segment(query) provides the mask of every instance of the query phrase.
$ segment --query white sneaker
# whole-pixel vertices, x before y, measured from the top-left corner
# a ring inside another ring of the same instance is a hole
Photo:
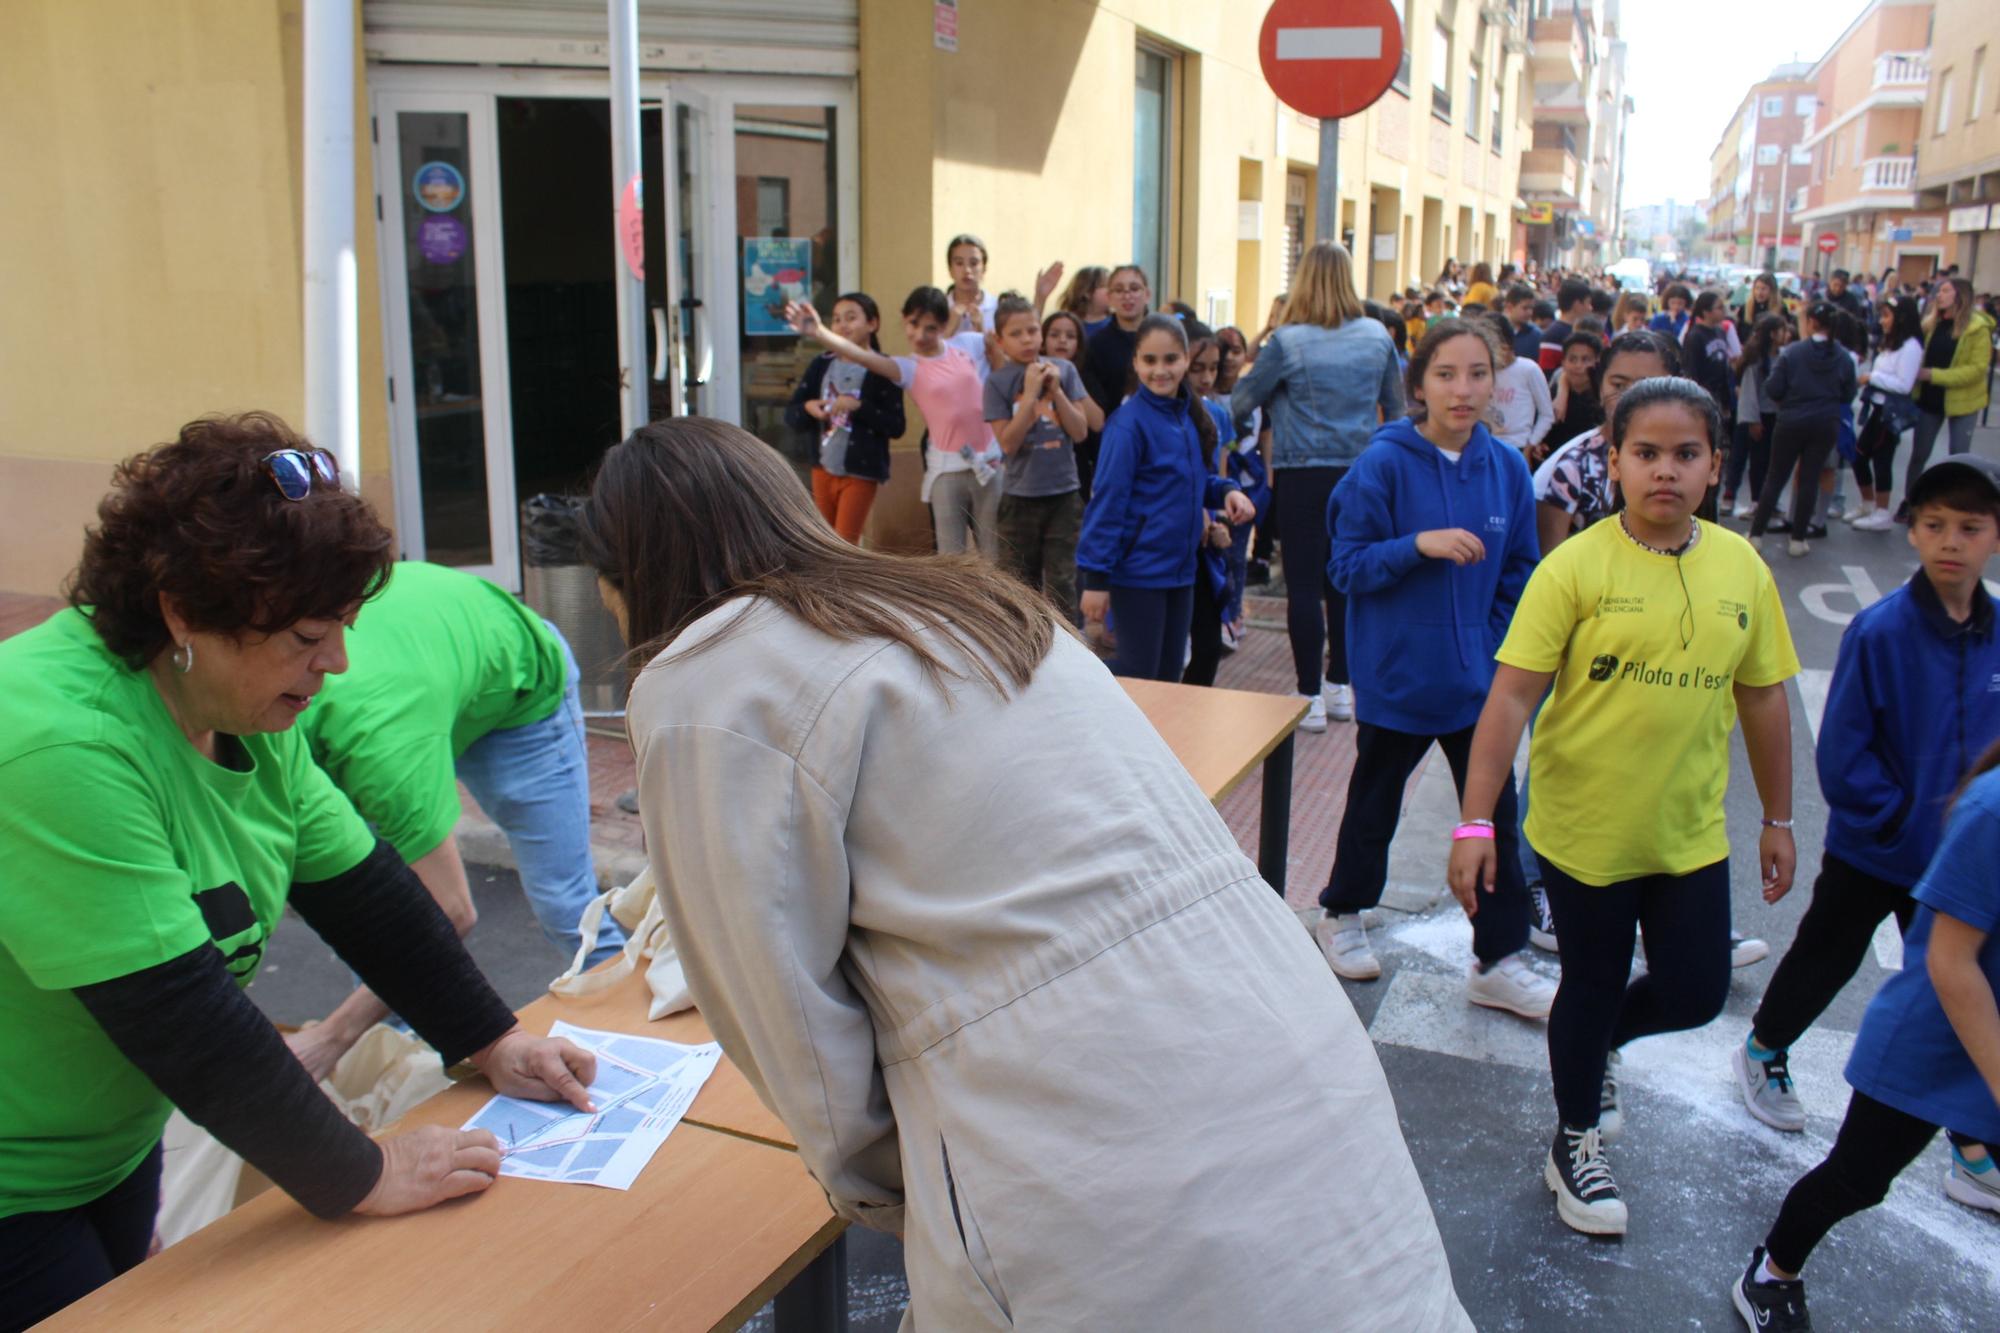
[[[1786,549],[1788,555],[1794,558],[1802,557],[1810,553],[1810,545],[1805,540],[1793,539],[1788,542]]]
[[[1324,733],[1327,729],[1327,712],[1325,702],[1319,694],[1308,696],[1301,696],[1309,700],[1307,713],[1298,724],[1299,730],[1314,733]]]
[[[1884,532],[1892,530],[1896,525],[1892,513],[1888,510],[1878,508],[1853,524],[1855,531]]]
[[[1968,1207],[2000,1213],[2000,1169],[1995,1169],[1989,1164],[1984,1171],[1974,1171],[1974,1164],[1963,1155],[1955,1142],[1950,1147],[1952,1162],[1945,1179],[1944,1189],[1948,1197]]]
[[[1851,525],[1857,525],[1877,511],[1872,503],[1862,502],[1849,509],[1841,516],[1845,522]]]
[[[1508,1011],[1528,1019],[1544,1019],[1548,1016],[1557,987],[1529,967],[1520,953],[1515,953],[1490,966],[1474,963],[1468,977],[1467,996],[1472,1004]]]
[[[1732,517],[1738,519],[1746,519],[1753,516],[1756,508],[1756,502],[1754,498],[1739,499],[1732,511]]]
[[[1374,980],[1381,976],[1381,966],[1370,945],[1362,916],[1357,913],[1322,917],[1314,926],[1314,935],[1329,965],[1337,975],[1352,980]]]
[[[1760,938],[1744,936],[1732,930],[1731,935],[1731,968],[1740,968],[1752,965],[1767,958],[1770,952],[1769,944]]]
[[[1353,721],[1355,714],[1354,692],[1351,685],[1323,682],[1321,694],[1329,717],[1335,721]]]

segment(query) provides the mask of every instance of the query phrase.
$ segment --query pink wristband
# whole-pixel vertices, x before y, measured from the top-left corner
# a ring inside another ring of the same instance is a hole
[[[1454,841],[1469,839],[1481,839],[1492,840],[1496,837],[1493,827],[1489,824],[1460,824],[1454,828],[1452,836]]]

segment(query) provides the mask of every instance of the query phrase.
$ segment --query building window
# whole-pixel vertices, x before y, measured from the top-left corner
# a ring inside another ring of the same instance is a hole
[[[1137,52],[1136,70],[1133,204],[1133,259],[1144,269],[1158,294],[1175,290],[1166,271],[1169,250],[1171,213],[1175,57],[1143,46]]]
[[[1970,73],[1969,100],[1966,118],[1968,122],[1976,121],[1983,112],[1985,46],[1975,50]]]
[[[1762,114],[1766,117],[1774,117],[1781,116],[1784,111],[1785,99],[1781,96],[1765,97],[1762,106]]]
[[[790,177],[758,176],[755,185],[756,228],[754,235],[758,237],[783,237],[790,234]]]
[[[1803,166],[1809,164],[1812,158],[1811,150],[1803,146],[1794,146],[1791,151],[1790,158],[1791,164]]]
[[[1934,125],[1934,135],[1941,135],[1945,133],[1950,121],[1954,76],[1954,70],[1947,69],[1939,74],[1936,119]]]
[[[1797,96],[1795,103],[1795,113],[1802,117],[1811,116],[1817,109],[1817,100],[1815,95],[1807,94]]]
[[[1779,160],[1779,145],[1760,145],[1757,149],[1756,161],[1758,165],[1763,166],[1776,165]]]
[[[1477,142],[1480,131],[1480,109],[1484,104],[1481,95],[1482,71],[1480,62],[1476,55],[1470,64],[1468,78],[1467,117],[1464,125],[1467,137]]]
[[[1410,89],[1411,55],[1407,38],[1408,27],[1405,14],[1406,0],[1390,0],[1400,29],[1405,35],[1399,66],[1391,87],[1407,95]]]
[[[1449,121],[1452,109],[1450,86],[1451,47],[1452,41],[1450,29],[1441,20],[1433,28],[1432,62],[1432,113],[1442,119]]]
[[[1491,130],[1489,144],[1490,150],[1497,154],[1502,151],[1504,121],[1503,100],[1503,92],[1496,78],[1491,89]]]

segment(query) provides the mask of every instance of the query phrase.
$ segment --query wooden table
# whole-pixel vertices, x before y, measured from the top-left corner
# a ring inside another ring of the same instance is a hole
[[[317,1330],[437,1328],[631,1328],[700,1331],[737,1328],[837,1245],[844,1226],[794,1153],[683,1122],[626,1191],[502,1177],[486,1193],[402,1217],[318,1222],[280,1191],[271,1190],[87,1297],[41,1327],[52,1330],[293,1327]],[[462,1125],[492,1093],[483,1081],[453,1087],[409,1112],[396,1131],[427,1124]]]
[[[1263,767],[1258,862],[1261,875],[1282,896],[1285,890],[1295,732],[1309,705],[1301,698],[1125,678],[1119,681],[1212,802],[1219,801],[1238,786],[1260,762]]]

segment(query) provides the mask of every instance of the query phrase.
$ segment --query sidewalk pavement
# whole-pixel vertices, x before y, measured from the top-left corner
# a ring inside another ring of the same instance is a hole
[[[1296,741],[1287,900],[1296,907],[1309,910],[1328,877],[1354,754],[1354,724],[1333,722],[1325,734],[1300,733]],[[1384,907],[1415,913],[1433,904],[1443,892],[1444,832],[1456,818],[1456,800],[1446,766],[1425,762],[1406,792],[1404,832],[1396,841]],[[629,881],[646,862],[639,819],[617,808],[617,797],[634,786],[634,763],[617,718],[592,722],[588,738],[593,849],[600,883],[608,887]],[[1292,666],[1281,599],[1253,596],[1246,600],[1247,629],[1243,647],[1221,661],[1219,687],[1269,693],[1291,692]],[[504,835],[461,787],[463,815],[455,831],[467,863],[512,868],[514,861]],[[1254,773],[1217,807],[1247,855],[1255,856],[1262,789],[1261,772]],[[62,607],[60,599],[0,593],[0,640],[32,627]]]

